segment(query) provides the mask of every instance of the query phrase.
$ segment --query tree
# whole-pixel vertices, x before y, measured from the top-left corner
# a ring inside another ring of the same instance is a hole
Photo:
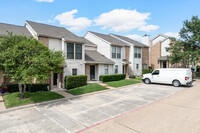
[[[198,62],[200,62],[200,46],[197,44],[200,44],[200,18],[199,20],[198,16],[193,16],[190,21],[188,20],[184,21],[183,26],[179,33],[180,37],[180,40],[172,39],[171,38],[172,42],[170,45],[171,46],[170,49],[171,55],[169,56],[171,65],[172,64],[179,63],[181,62],[185,67],[189,67],[189,64],[193,64],[194,65]]]
[[[19,85],[20,97],[22,100],[24,97],[24,93],[26,89],[26,84],[28,83],[32,83],[33,79],[37,78],[37,81],[47,81],[47,80],[50,76],[50,72],[54,72],[58,73],[61,72],[61,67],[63,66],[65,58],[62,52],[60,51],[53,51],[51,50],[43,44],[35,39],[29,38],[25,36],[19,35],[14,35],[10,32],[8,37],[2,37],[0,40],[0,70],[2,70],[5,74],[3,75],[9,77],[13,80],[10,81],[17,81]]]

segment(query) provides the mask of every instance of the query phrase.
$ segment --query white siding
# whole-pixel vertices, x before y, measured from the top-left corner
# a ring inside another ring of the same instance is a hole
[[[130,57],[129,57],[131,64],[129,64],[129,75],[133,75],[138,76],[142,75],[142,52],[141,54],[141,58],[134,58],[134,46],[131,46],[130,49]],[[139,68],[137,71],[136,67],[136,64],[139,64]]]
[[[162,41],[166,38],[162,36],[158,36],[157,38],[152,41],[153,46],[154,45],[161,41]]]
[[[60,39],[53,39],[49,38],[49,49],[51,49],[57,51],[61,51],[62,49],[62,40]]]
[[[71,75],[72,75],[72,69],[77,69],[77,75],[84,75],[85,73],[85,66],[84,61],[80,60],[67,60],[65,61],[67,65],[67,67],[63,70],[65,71],[64,76]]]
[[[105,65],[103,64],[99,64],[98,67],[98,71],[97,80],[99,80],[99,76],[102,75],[108,75],[106,74],[105,73]],[[115,65],[108,65],[108,74],[114,74],[113,66]]]
[[[92,50],[97,51],[97,47],[87,46],[85,46],[85,50]]]
[[[110,47],[109,43],[106,42],[94,35],[88,32],[85,36],[85,38],[97,45],[97,51],[108,58],[111,58],[111,54],[110,51],[111,47]]]
[[[169,43],[170,45],[170,39],[166,39],[168,40],[163,41],[161,45],[161,56],[166,56],[170,55],[170,53],[166,51],[166,47],[170,47]]]
[[[82,45],[82,59],[69,59],[65,60],[67,66],[64,70],[65,72],[64,76],[71,75],[72,75],[72,69],[77,69],[77,75],[85,75],[85,60],[84,62],[85,58],[85,47],[86,46]],[[65,55],[67,52],[67,43],[65,43]]]

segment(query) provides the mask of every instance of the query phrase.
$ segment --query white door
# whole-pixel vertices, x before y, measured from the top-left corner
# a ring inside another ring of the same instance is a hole
[[[162,82],[160,80],[160,74],[159,76],[160,72],[159,70],[155,70],[152,74],[152,82],[158,83]]]

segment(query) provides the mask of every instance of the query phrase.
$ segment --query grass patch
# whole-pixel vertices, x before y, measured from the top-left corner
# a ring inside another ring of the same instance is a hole
[[[142,77],[138,77],[132,80],[137,80],[142,81]]]
[[[9,108],[16,106],[18,106],[32,103],[36,103],[46,101],[62,98],[64,97],[54,92],[41,92],[33,93],[27,92],[24,94],[25,98],[26,99],[20,99],[19,96],[20,98],[20,93],[18,92],[14,93],[13,93],[3,96],[3,99],[4,97],[6,107]]]
[[[67,90],[67,92],[73,94],[74,95],[78,95],[82,94],[89,93],[97,91],[99,91],[109,89],[98,84],[94,83],[95,84],[90,84],[85,86],[79,87],[73,89]]]
[[[128,80],[124,79],[126,80],[115,81],[109,82],[104,82],[110,86],[115,87],[120,87],[133,84],[140,83],[140,81],[136,80]]]

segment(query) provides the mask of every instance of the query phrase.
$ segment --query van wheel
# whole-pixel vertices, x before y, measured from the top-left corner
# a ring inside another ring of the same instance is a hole
[[[147,78],[144,80],[145,84],[150,84],[151,83],[150,79]]]
[[[180,82],[178,80],[174,80],[172,84],[173,84],[174,87],[179,87],[180,86]]]

